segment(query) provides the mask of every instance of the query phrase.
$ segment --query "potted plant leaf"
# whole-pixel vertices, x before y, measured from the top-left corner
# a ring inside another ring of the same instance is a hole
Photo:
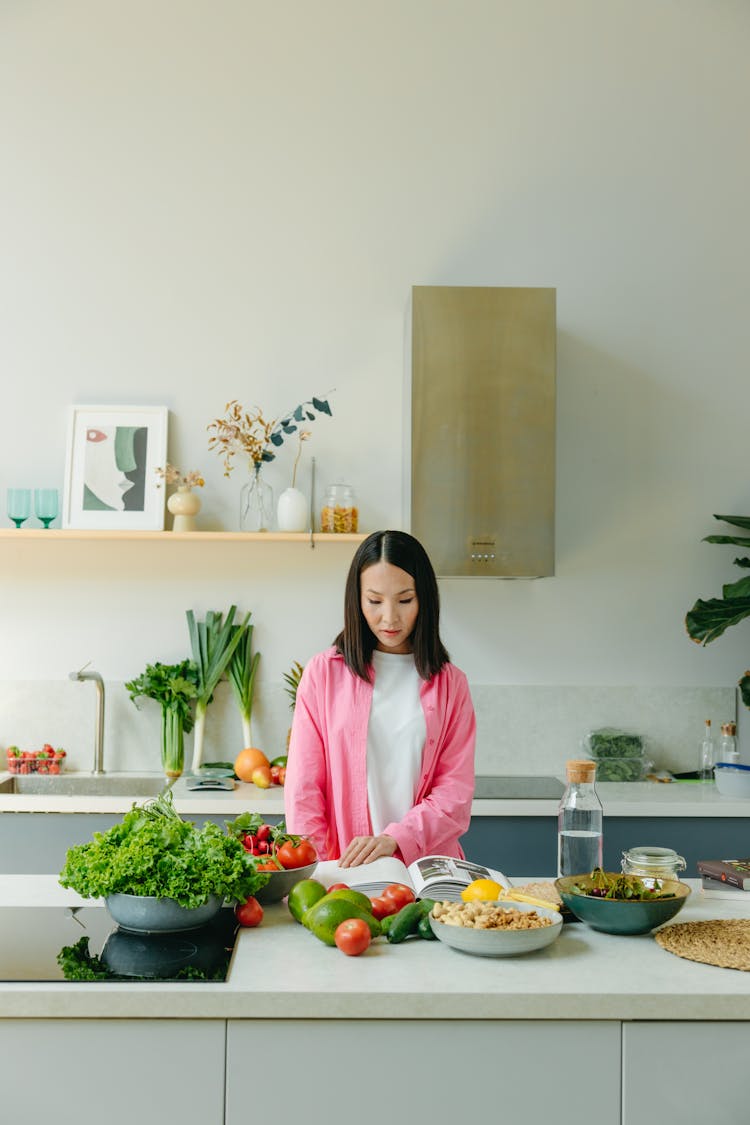
[[[687,614],[685,620],[688,636],[697,643],[705,645],[720,637],[727,629],[750,616],[750,574],[722,587],[722,598],[698,599]],[[750,536],[716,534],[704,537],[704,542],[733,545],[750,550]],[[750,517],[731,515],[715,515],[714,518],[746,531],[750,531]],[[750,708],[750,671],[746,671],[739,682],[742,699],[745,706]],[[734,558],[734,565],[742,569],[750,569],[750,556]]]
[[[152,699],[160,704],[162,712],[161,741],[161,755],[164,772],[168,778],[178,778],[183,771],[184,757],[184,734],[193,728],[193,705],[198,695],[197,682],[197,670],[191,660],[187,659],[179,663],[168,665],[158,662],[148,665],[143,673],[125,684],[131,700],[138,707],[138,698],[143,697]]]

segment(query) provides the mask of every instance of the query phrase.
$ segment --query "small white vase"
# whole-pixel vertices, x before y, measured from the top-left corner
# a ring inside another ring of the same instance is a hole
[[[196,527],[195,518],[201,508],[201,499],[187,486],[181,486],[168,498],[167,505],[168,509],[173,516],[173,522],[172,531],[177,532],[195,531]]]
[[[309,503],[304,494],[295,488],[287,488],[279,497],[277,508],[277,522],[279,531],[292,532],[302,532],[307,530],[309,526]]]

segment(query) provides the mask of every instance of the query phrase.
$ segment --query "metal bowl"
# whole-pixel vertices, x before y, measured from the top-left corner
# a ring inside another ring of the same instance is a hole
[[[210,896],[203,905],[193,908],[183,907],[173,899],[117,893],[105,897],[105,906],[115,922],[124,929],[140,933],[159,933],[176,932],[194,929],[204,925],[217,915],[223,904],[223,898],[215,895]]]
[[[610,899],[589,895],[584,892],[592,886],[592,875],[565,876],[556,880],[555,885],[565,905],[577,918],[596,930],[615,935],[634,935],[647,933],[670,920],[681,910],[690,893],[690,887],[677,880],[660,880],[663,891],[668,892],[672,897],[648,900],[628,899]],[[580,887],[583,893],[578,893],[571,888]]]
[[[261,905],[266,905],[280,902],[289,892],[296,883],[302,880],[311,878],[317,866],[317,862],[298,868],[275,871],[268,873],[270,877],[268,883],[255,892],[254,896]]]

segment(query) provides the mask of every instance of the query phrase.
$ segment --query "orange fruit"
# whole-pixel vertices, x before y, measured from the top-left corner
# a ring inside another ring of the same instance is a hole
[[[258,748],[251,747],[243,749],[238,755],[234,763],[234,770],[237,776],[244,782],[251,782],[253,770],[260,766],[269,767],[269,762],[265,754]]]

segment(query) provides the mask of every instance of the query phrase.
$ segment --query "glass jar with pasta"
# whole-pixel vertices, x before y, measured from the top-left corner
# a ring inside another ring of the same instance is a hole
[[[326,492],[321,512],[321,531],[331,533],[356,533],[358,529],[358,514],[353,489],[348,485],[339,483],[330,485]]]

